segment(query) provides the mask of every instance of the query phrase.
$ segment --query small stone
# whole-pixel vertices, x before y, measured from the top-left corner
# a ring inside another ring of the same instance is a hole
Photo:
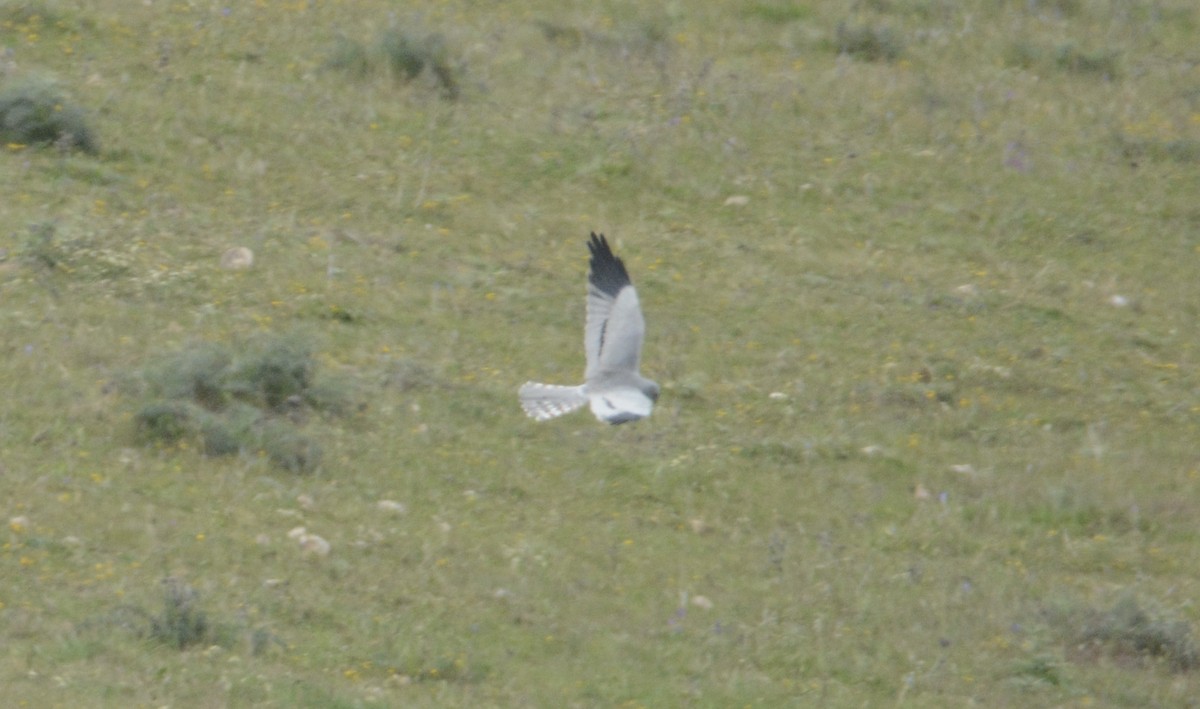
[[[225,251],[222,255],[220,260],[220,264],[223,269],[230,270],[243,270],[248,269],[253,265],[254,259],[253,251],[245,247],[234,247]]]
[[[298,539],[301,549],[304,554],[322,557],[326,556],[331,552],[331,547],[330,543],[320,536],[313,534],[304,534]]]
[[[406,506],[403,503],[392,500],[385,500],[387,499],[377,502],[377,508],[383,511],[398,514],[405,514],[407,510]]]

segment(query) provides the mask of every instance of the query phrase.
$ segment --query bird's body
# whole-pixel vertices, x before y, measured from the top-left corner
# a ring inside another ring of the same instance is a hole
[[[552,385],[528,382],[520,388],[519,397],[523,408],[530,417],[542,422],[570,412],[588,404],[597,419],[612,424],[624,423],[649,416],[659,393],[659,385],[639,374],[641,344],[644,338],[645,325],[637,295],[622,261],[613,254],[604,236],[592,233],[588,245],[591,253],[584,343],[587,362],[584,385],[575,386]]]

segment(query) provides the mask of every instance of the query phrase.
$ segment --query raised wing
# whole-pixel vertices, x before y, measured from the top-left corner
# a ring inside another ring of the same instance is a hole
[[[645,325],[637,295],[622,261],[614,255],[604,236],[592,233],[588,245],[591,252],[585,333],[585,349],[587,357],[586,379],[590,379],[597,373],[603,371],[638,371]]]

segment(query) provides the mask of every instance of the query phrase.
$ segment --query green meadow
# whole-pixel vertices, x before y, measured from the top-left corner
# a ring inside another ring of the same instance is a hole
[[[0,705],[7,707],[1194,707],[1200,691],[1200,7],[1190,0],[915,0],[601,3],[340,0],[0,0]],[[648,327],[641,371],[664,388],[650,419],[610,428],[583,411],[543,424],[524,418],[515,394],[522,382],[580,383],[588,232],[604,232],[637,284]]]

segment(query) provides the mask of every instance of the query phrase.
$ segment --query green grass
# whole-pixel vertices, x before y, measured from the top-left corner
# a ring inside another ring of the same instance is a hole
[[[1191,2],[946,2],[634,4],[420,3],[402,16],[387,2],[128,3],[0,2],[0,92],[33,78],[61,88],[98,136],[94,154],[18,140],[0,145],[0,414],[3,545],[0,549],[0,704],[7,706],[1184,706],[1195,697],[1200,459],[1198,160],[1200,80],[1189,70],[1200,14]],[[524,380],[578,381],[588,231],[605,231],[637,282],[649,329],[642,370],[664,387],[651,419],[610,429],[584,413],[541,425],[522,417],[515,390]],[[234,246],[254,251],[251,269],[223,270],[220,256]],[[426,63],[407,81],[412,48]]]

